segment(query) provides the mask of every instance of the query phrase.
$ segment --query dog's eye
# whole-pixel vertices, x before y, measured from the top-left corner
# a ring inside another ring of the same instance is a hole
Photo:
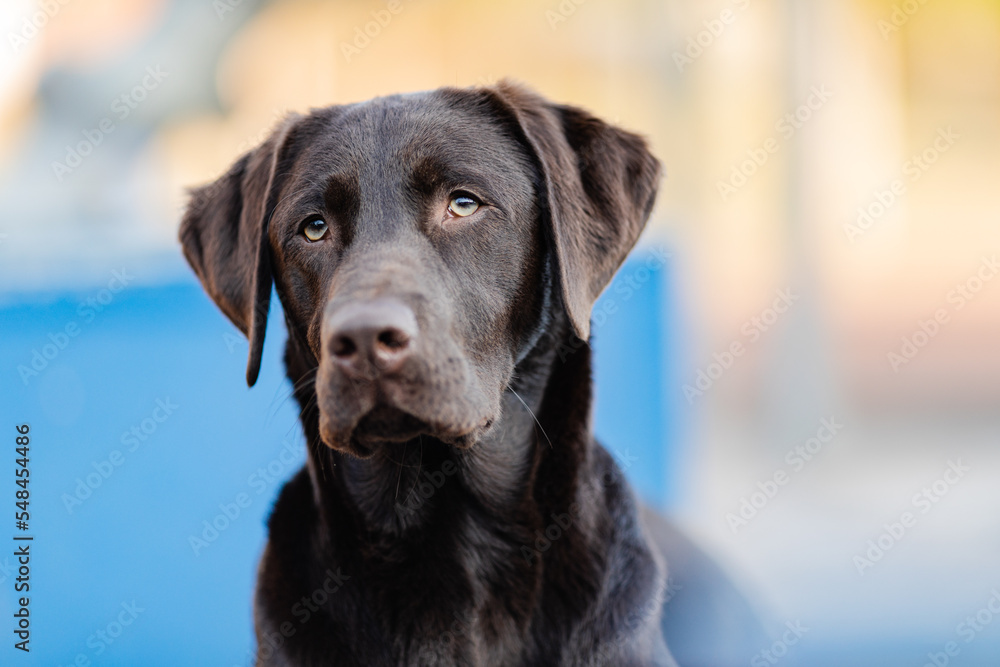
[[[453,196],[449,204],[448,209],[451,214],[461,217],[466,217],[476,212],[480,206],[479,202],[470,196],[462,194]]]
[[[302,232],[309,241],[314,242],[321,240],[327,234],[328,226],[323,219],[316,219],[307,223]]]

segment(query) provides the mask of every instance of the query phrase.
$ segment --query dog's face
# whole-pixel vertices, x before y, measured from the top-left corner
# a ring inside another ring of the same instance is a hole
[[[565,308],[576,336],[588,337],[590,308],[639,235],[651,208],[659,168],[639,138],[611,127],[574,108],[554,106],[505,83],[494,89],[442,90],[325,109],[287,119],[263,145],[243,158],[219,181],[195,192],[180,231],[185,253],[210,295],[251,340],[249,383],[256,379],[272,280],[281,299],[292,337],[313,357],[320,437],[329,446],[364,458],[382,444],[428,435],[459,447],[471,446],[500,417],[501,399],[517,363],[538,340],[550,308]]]
[[[469,444],[498,416],[499,399],[530,324],[538,317],[541,240],[531,157],[508,130],[468,102],[436,94],[421,94],[338,108],[300,120],[298,131],[310,134],[282,188],[268,228],[275,280],[291,320],[303,323],[303,334],[319,366],[316,383],[321,435],[326,444],[364,456],[382,441],[405,441],[423,433],[460,446]]]

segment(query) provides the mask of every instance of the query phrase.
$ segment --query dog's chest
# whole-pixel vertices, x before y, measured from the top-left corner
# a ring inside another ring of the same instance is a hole
[[[519,556],[515,545],[472,524],[466,524],[457,532],[453,546],[438,553],[432,550],[413,561],[411,573],[406,566],[396,568],[395,584],[381,598],[392,608],[384,610],[388,616],[399,620],[399,625],[391,630],[389,635],[399,637],[398,654],[401,665],[461,665],[488,667],[521,663],[528,645],[529,623],[533,601],[530,594],[534,587],[533,572]]]

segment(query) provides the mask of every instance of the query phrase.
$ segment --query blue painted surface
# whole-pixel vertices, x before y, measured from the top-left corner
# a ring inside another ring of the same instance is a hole
[[[244,383],[247,343],[193,282],[156,288],[127,287],[116,294],[99,288],[78,293],[8,295],[0,310],[0,396],[0,477],[0,494],[11,513],[0,512],[0,544],[11,544],[15,423],[31,426],[31,576],[32,652],[23,657],[6,638],[0,645],[0,664],[71,665],[83,655],[82,664],[135,666],[246,665],[252,643],[251,596],[257,562],[265,537],[263,521],[281,483],[301,464],[305,452],[279,359],[285,334],[280,313],[272,312],[260,380],[252,391]],[[645,497],[661,505],[668,499],[665,483],[670,434],[661,376],[670,359],[661,307],[666,301],[666,273],[661,263],[642,257],[630,261],[595,309],[596,375],[599,384],[595,428]],[[9,620],[14,610],[12,556],[0,555],[0,615]],[[30,368],[36,351],[37,375],[21,376],[17,367]],[[190,537],[215,538],[195,552]],[[218,527],[204,535],[207,522]],[[9,639],[8,621],[0,630]]]
[[[669,262],[663,250],[654,249],[631,256],[594,307],[592,322],[592,339],[596,388],[594,419],[595,433],[626,472],[639,496],[653,506],[665,508],[673,504],[673,486],[670,482],[676,451],[678,416],[675,403],[668,398],[666,387],[677,385],[675,374],[676,341],[669,333],[677,329],[668,320],[676,310],[669,289]]]
[[[250,599],[257,558],[264,538],[263,518],[279,485],[275,480],[257,493],[247,480],[256,469],[276,460],[287,435],[302,460],[301,441],[278,361],[283,333],[280,318],[273,318],[260,384],[249,392],[244,381],[246,343],[193,283],[161,288],[125,288],[98,312],[90,312],[84,299],[103,297],[100,290],[48,298],[32,296],[0,310],[3,334],[0,359],[3,394],[0,450],[7,459],[0,470],[12,470],[14,423],[31,424],[31,495],[33,648],[30,664],[69,665],[81,654],[100,665],[244,664],[251,641]],[[226,528],[196,556],[188,541],[242,492],[251,500],[236,519],[217,521]],[[116,634],[123,603],[134,603],[142,610],[108,645],[96,632]],[[34,350],[54,356],[38,374],[23,381],[16,367],[30,366]],[[70,323],[77,323],[80,332],[59,350],[44,349]],[[14,612],[11,585],[0,582],[3,618]],[[0,651],[1,664],[16,664],[12,642],[3,641]],[[100,472],[113,455],[120,463],[105,479]],[[9,541],[10,521],[0,522],[0,543]],[[89,478],[92,488],[80,488],[80,505],[66,503]],[[0,498],[13,494],[13,481],[0,484]],[[275,476],[287,478],[293,466],[284,466]],[[134,426],[145,440],[126,435]],[[158,401],[173,408],[157,412]]]

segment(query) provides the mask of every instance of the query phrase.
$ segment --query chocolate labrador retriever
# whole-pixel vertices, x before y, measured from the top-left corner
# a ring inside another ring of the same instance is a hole
[[[662,561],[620,468],[591,434],[590,309],[639,237],[653,205],[661,168],[640,137],[609,125],[577,108],[552,104],[506,81],[494,87],[393,96],[291,116],[215,183],[194,191],[179,232],[185,255],[211,297],[250,341],[248,384],[258,376],[272,284],[282,304],[289,334],[284,358],[308,444],[308,463],[282,490],[269,520],[269,541],[260,564],[254,613],[260,666],[485,665],[674,665],[660,626],[662,606],[672,595]]]

